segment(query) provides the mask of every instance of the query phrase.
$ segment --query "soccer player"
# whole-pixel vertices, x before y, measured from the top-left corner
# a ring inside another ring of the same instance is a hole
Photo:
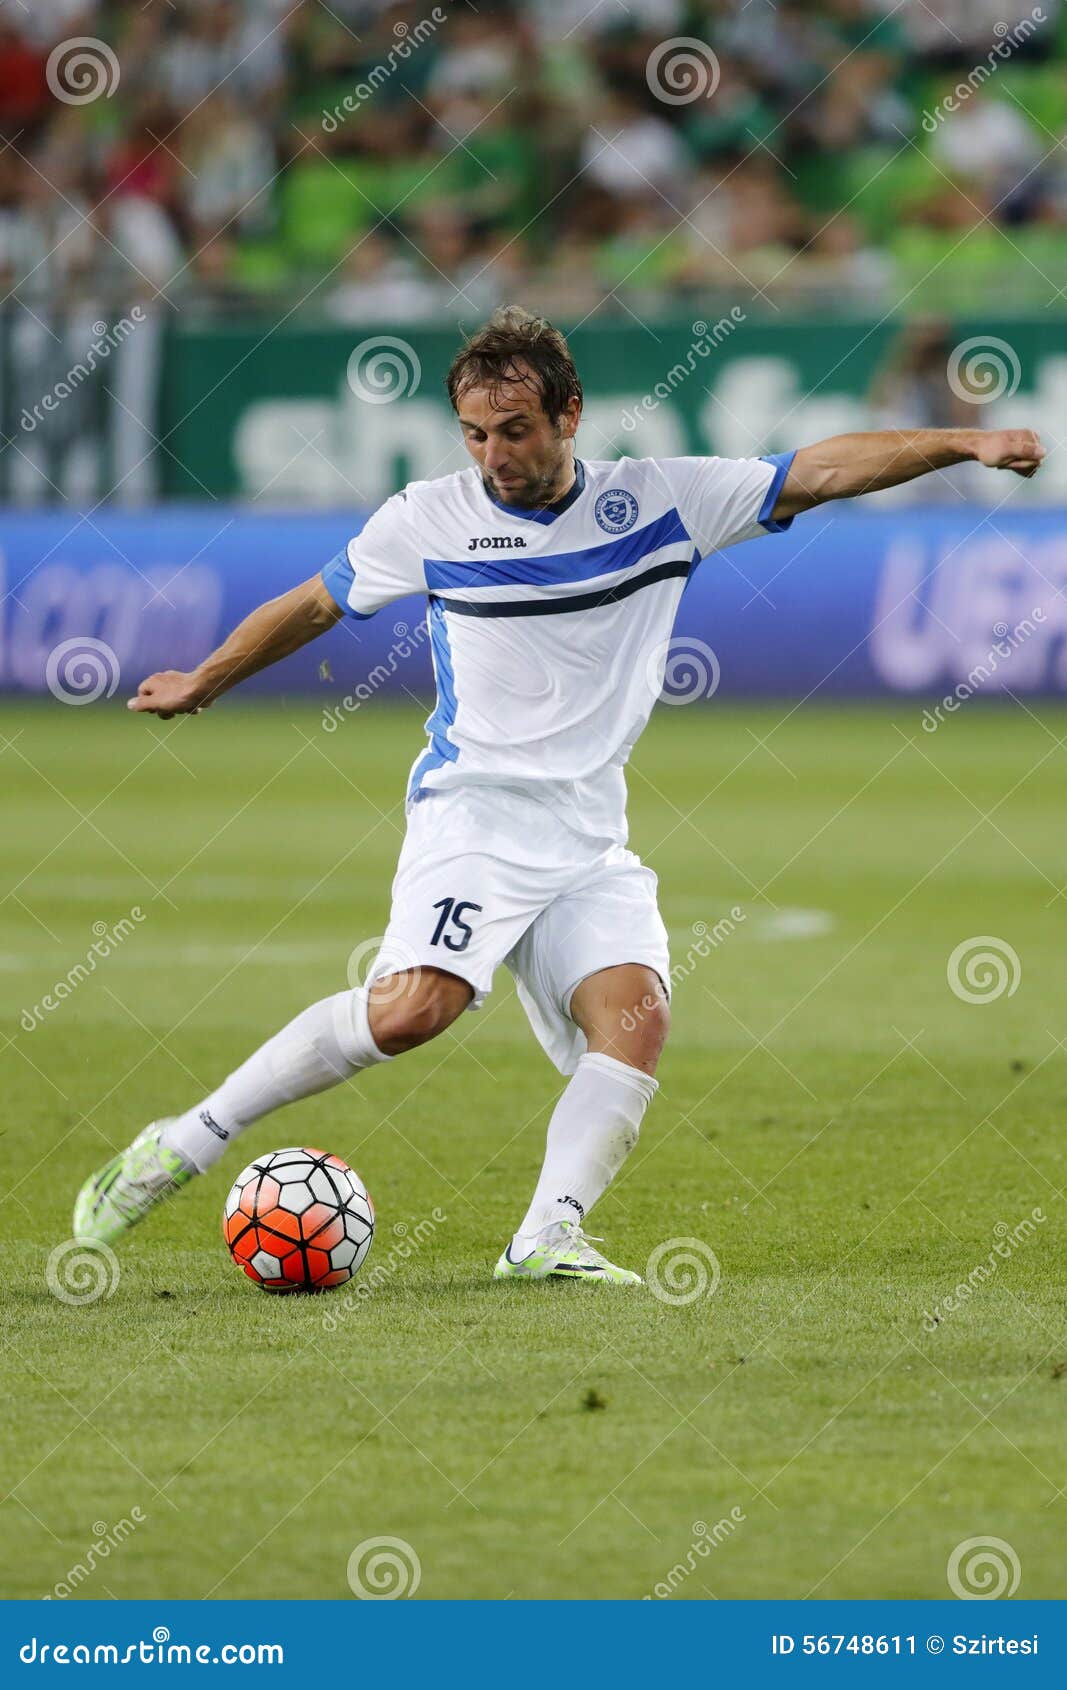
[[[510,968],[536,1037],[568,1082],[550,1120],[541,1178],[496,1266],[496,1277],[640,1284],[639,1274],[609,1262],[582,1230],[587,1216],[636,1144],[669,1023],[669,954],[653,874],[627,847],[625,764],[660,690],[667,644],[687,575],[712,553],[762,533],[778,533],[814,505],[888,487],[966,460],[1030,477],[1045,454],[1034,432],[949,429],[850,434],[767,458],[576,459],[583,389],[564,337],[541,317],[507,306],[457,352],[446,383],[473,466],[432,481],[415,481],[385,502],[323,572],[256,610],[194,672],[159,672],[142,681],[129,709],[166,718],[203,710],[242,680],[311,641],[345,615],[363,619],[410,593],[426,595],[438,699],[408,782],[407,831],[395,877],[388,930],[365,986],[331,995],[299,1014],[210,1093],[177,1116],[154,1122],[82,1187],[74,1213],[75,1236],[113,1242],[163,1198],[212,1166],[235,1138],[261,1116],[424,1044],[486,998],[498,963]]]

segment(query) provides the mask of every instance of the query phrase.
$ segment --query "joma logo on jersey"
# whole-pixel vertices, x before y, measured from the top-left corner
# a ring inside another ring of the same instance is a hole
[[[525,549],[527,543],[523,537],[501,536],[482,536],[469,539],[468,550],[473,551],[486,548]]]

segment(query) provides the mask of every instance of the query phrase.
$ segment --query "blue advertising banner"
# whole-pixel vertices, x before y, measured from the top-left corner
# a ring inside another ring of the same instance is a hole
[[[827,507],[796,522],[787,534],[762,538],[714,557],[694,571],[682,601],[668,676],[684,665],[687,642],[695,642],[705,664],[710,649],[721,695],[864,696],[893,693],[926,697],[945,708],[971,694],[1063,692],[1067,681],[1067,511],[988,512],[962,506],[868,512],[854,507]],[[97,512],[79,519],[59,512],[6,514],[0,521],[0,688],[17,692],[81,692],[93,698],[130,693],[144,675],[161,668],[190,669],[249,609],[315,572],[361,527],[367,513],[250,512],[225,506],[169,508],[144,513]],[[426,697],[433,685],[423,603],[409,598],[362,622],[346,621],[320,641],[249,683],[251,691],[320,693],[325,711],[350,709],[373,694]]]
[[[417,1683],[422,1678],[468,1678],[476,1655],[491,1678],[514,1677],[512,1664],[565,1646],[564,1637],[577,1635],[604,1683],[673,1682],[699,1685],[728,1683],[737,1676],[767,1684],[1062,1684],[1067,1652],[1067,1614],[1063,1605],[1023,1600],[998,1603],[941,1601],[597,1603],[364,1602],[354,1612],[350,1601],[280,1601],[7,1603],[0,1610],[5,1677],[10,1684],[103,1677],[151,1675],[158,1684],[177,1672],[218,1678],[236,1670],[239,1682],[303,1683],[329,1665],[357,1683]]]

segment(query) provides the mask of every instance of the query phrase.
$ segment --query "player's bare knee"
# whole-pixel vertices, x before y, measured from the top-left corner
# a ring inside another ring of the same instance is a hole
[[[602,971],[582,982],[571,998],[571,1014],[585,1033],[589,1050],[610,1056],[650,1075],[654,1073],[669,1031],[670,1019],[669,1000],[662,980],[652,968],[636,965],[620,965]]]
[[[654,1074],[669,1032],[670,1024],[670,1008],[665,995],[661,990],[643,997],[635,1003],[622,999],[586,1029],[588,1049],[604,1054],[650,1075]]]
[[[442,1033],[468,1005],[473,994],[472,987],[457,977],[432,970],[424,971],[415,970],[384,977],[372,985],[368,1009],[371,1034],[380,1051],[391,1056],[416,1048]]]
[[[665,995],[659,995],[621,1013],[615,1041],[617,1048],[607,1052],[650,1075],[654,1074],[670,1030],[670,1007]]]

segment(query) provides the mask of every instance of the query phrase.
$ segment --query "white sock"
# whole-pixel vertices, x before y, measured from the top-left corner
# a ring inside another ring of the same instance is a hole
[[[367,990],[360,988],[336,994],[309,1007],[255,1052],[210,1095],[163,1128],[162,1144],[176,1151],[198,1171],[203,1172],[222,1156],[229,1141],[255,1120],[284,1105],[324,1091],[374,1063],[390,1060],[376,1046],[369,1028]]]
[[[548,1129],[546,1152],[540,1178],[528,1211],[515,1237],[531,1246],[536,1235],[547,1226],[568,1220],[580,1222],[607,1187],[638,1140],[641,1119],[659,1084],[653,1077],[602,1053],[587,1053],[580,1058],[576,1071],[554,1110]]]

